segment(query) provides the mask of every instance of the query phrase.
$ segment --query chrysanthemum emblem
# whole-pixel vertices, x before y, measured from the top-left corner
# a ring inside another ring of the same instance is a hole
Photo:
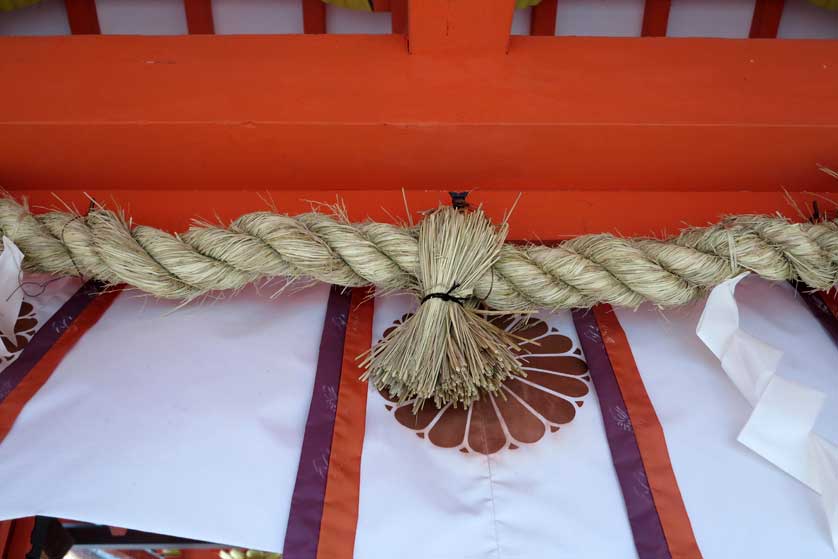
[[[548,432],[554,433],[573,420],[590,390],[587,365],[574,341],[540,319],[530,319],[525,327],[514,332],[527,341],[520,343],[521,351],[515,352],[527,377],[509,379],[503,385],[499,394],[485,394],[468,409],[450,404],[438,409],[429,401],[417,414],[413,414],[413,400],[400,404],[385,392],[381,394],[388,400],[386,407],[400,424],[414,431],[416,435],[439,447],[457,449],[464,453],[492,454],[505,449],[513,450],[540,441]],[[497,319],[498,324],[508,329],[512,328],[512,318]],[[408,317],[404,316],[392,328]]]
[[[36,316],[34,308],[30,303],[24,301],[21,306],[17,320],[15,324],[15,337],[13,340],[4,335],[0,335],[0,338],[8,354],[4,356],[0,357],[0,370],[16,359],[19,354],[30,341],[36,331],[38,322]]]

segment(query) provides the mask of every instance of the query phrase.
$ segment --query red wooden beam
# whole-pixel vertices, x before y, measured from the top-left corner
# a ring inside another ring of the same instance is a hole
[[[189,34],[215,34],[211,0],[183,0]]]
[[[26,52],[26,56],[0,57],[0,185],[6,188],[53,190],[57,188],[199,190],[275,187],[302,190],[324,188],[371,190],[445,188],[548,190],[556,189],[649,191],[834,190],[838,181],[817,170],[816,163],[838,169],[838,103],[838,40],[781,41],[512,36],[509,53],[486,56],[453,52],[446,56],[410,56],[400,35],[151,36],[101,36],[85,37],[0,37],[0,52]]]
[[[326,7],[322,0],[301,0],[303,13],[303,29],[305,34],[322,34],[326,33]]]
[[[405,35],[408,31],[408,0],[390,0],[391,22],[392,33]]]
[[[411,54],[433,54],[437,55],[455,53],[462,55],[480,54],[485,55],[496,55],[505,53],[508,49],[511,25],[516,0],[413,0],[408,2],[409,16],[409,46]]]
[[[661,37],[666,36],[668,26],[668,22],[671,4],[671,0],[646,0],[645,4],[641,35],[645,37]]]
[[[749,36],[751,38],[776,38],[785,3],[785,0],[756,0],[753,15]]]
[[[65,5],[70,29],[73,35],[86,34],[101,34],[95,0],[65,0]]]
[[[554,36],[556,33],[556,23],[558,0],[543,0],[532,8],[531,16],[530,35],[537,36]]]
[[[481,205],[492,219],[499,221],[521,193],[521,198],[509,220],[511,240],[551,241],[591,233],[610,232],[626,236],[669,235],[679,232],[686,224],[703,225],[732,214],[767,214],[779,212],[795,220],[801,219],[782,191],[766,192],[695,192],[673,191],[642,192],[619,190],[588,191],[566,190],[534,191],[477,191],[468,194],[468,200],[475,205]],[[311,211],[311,201],[333,202],[338,198],[345,203],[350,219],[360,221],[369,218],[382,222],[407,221],[402,192],[396,189],[384,191],[354,190],[266,190],[262,188],[227,190],[122,190],[110,188],[92,189],[79,188],[50,190],[12,189],[9,193],[19,199],[25,196],[36,213],[51,208],[64,209],[62,202],[84,209],[89,203],[86,193],[113,209],[118,203],[137,224],[156,226],[173,232],[186,230],[194,217],[230,221],[247,212],[269,210],[266,200],[270,200],[280,211],[294,214]],[[419,212],[450,203],[448,192],[437,190],[406,191],[406,197],[415,222],[420,216]],[[817,194],[790,193],[801,208]]]

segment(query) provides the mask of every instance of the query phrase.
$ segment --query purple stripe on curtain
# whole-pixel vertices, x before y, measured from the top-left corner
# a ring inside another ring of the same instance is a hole
[[[8,366],[0,375],[0,404],[11,393],[61,336],[73,323],[82,312],[96,297],[102,290],[103,286],[99,282],[90,281],[81,286],[79,290],[66,301],[35,334],[15,361]]]
[[[834,316],[819,292],[811,292],[808,287],[798,282],[793,284],[803,300],[820,323],[836,344],[838,346],[838,319]]]
[[[334,429],[344,344],[352,290],[333,285],[330,292],[323,329],[313,390],[294,490],[292,497],[288,522],[283,549],[283,559],[315,559],[316,555],[323,509],[333,433]]]
[[[630,418],[605,347],[593,312],[582,310],[573,310],[573,319],[588,366],[600,407],[610,451],[620,486],[639,559],[672,559],[651,492]]]

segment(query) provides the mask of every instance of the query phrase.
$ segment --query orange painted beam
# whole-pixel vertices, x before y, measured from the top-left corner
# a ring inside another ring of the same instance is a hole
[[[749,35],[750,38],[776,38],[780,22],[784,8],[785,0],[756,0]]]
[[[408,2],[409,22],[409,46],[411,54],[467,54],[498,55],[507,52],[513,14],[516,0],[413,0]]]
[[[65,0],[65,7],[67,14],[69,26],[72,34],[76,35],[87,34],[101,34],[95,0]]]
[[[401,36],[249,36],[0,38],[0,51],[19,55],[0,58],[0,185],[13,189],[141,189],[156,190],[313,189],[376,190],[399,189],[597,190],[724,191],[834,190],[838,182],[816,169],[817,162],[838,169],[838,103],[838,41],[512,37],[509,54],[494,56],[409,56]]]
[[[510,240],[551,241],[583,234],[607,232],[624,235],[664,235],[676,233],[687,224],[704,225],[731,214],[764,213],[779,212],[793,219],[802,219],[788,201],[784,192],[719,192],[527,191],[474,191],[466,198],[472,205],[482,205],[492,219],[500,220],[520,194],[521,198],[510,219]],[[345,203],[350,219],[358,221],[368,218],[383,222],[408,221],[401,191],[269,190],[173,191],[93,189],[85,192],[109,208],[121,208],[139,224],[151,225],[175,232],[187,230],[193,218],[232,220],[244,213],[265,210],[272,206],[282,212],[292,214],[311,211],[312,202],[335,203],[338,199]],[[83,212],[90,201],[81,190],[56,189],[55,192],[39,190],[12,190],[11,194],[19,199],[26,197],[35,213],[64,208],[54,195]],[[420,212],[451,202],[446,191],[407,191],[406,197],[414,222],[420,218]],[[834,193],[791,193],[799,207],[806,209],[819,194],[838,198]]]
[[[188,31],[191,34],[215,34],[211,0],[183,0],[187,23]]]
[[[662,37],[666,36],[669,16],[671,4],[671,0],[645,0],[644,15],[642,25],[641,36],[646,37]]]
[[[305,34],[326,34],[326,6],[322,0],[301,0],[302,4],[303,18],[303,29]]]
[[[530,35],[537,36],[554,36],[556,33],[556,21],[558,4],[558,0],[543,0],[531,9]]]

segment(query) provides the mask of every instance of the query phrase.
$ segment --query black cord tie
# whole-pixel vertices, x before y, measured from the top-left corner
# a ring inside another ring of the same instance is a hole
[[[426,295],[421,299],[420,304],[424,304],[427,300],[436,298],[445,301],[457,303],[462,306],[467,298],[463,297],[458,297],[450,294],[461,285],[455,282],[447,292],[439,292]]]

